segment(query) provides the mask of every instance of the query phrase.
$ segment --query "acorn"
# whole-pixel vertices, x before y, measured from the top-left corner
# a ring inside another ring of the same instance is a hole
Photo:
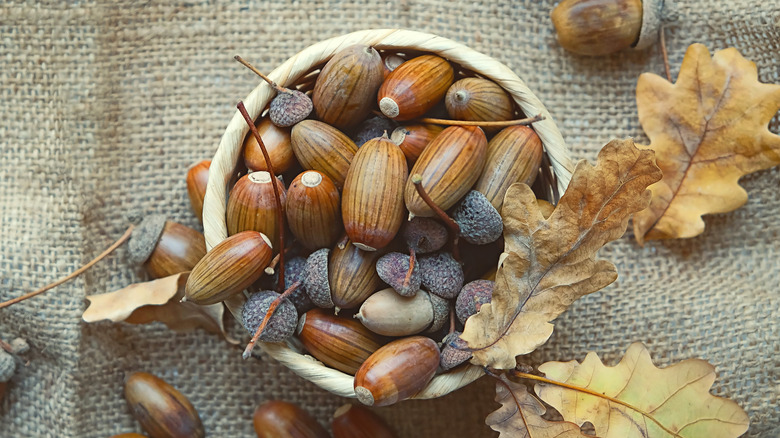
[[[378,415],[361,405],[345,404],[335,411],[331,425],[331,430],[333,434],[334,438],[396,438],[396,435],[387,423]]]
[[[641,0],[563,0],[553,10],[551,14],[552,21],[557,33],[558,41],[565,49],[577,54],[591,56],[607,55],[625,49],[636,46],[639,42],[643,23],[643,5]],[[650,0],[644,0],[651,3],[663,3]]]
[[[423,55],[404,62],[388,75],[379,90],[377,98],[381,112],[388,117],[395,120],[410,120],[421,116],[430,110],[443,98],[454,79],[454,72],[448,61],[436,55]]]
[[[465,284],[457,296],[456,305],[456,314],[461,323],[465,324],[467,319],[478,312],[483,304],[491,302],[493,292],[495,285],[494,281],[486,280],[476,280]]]
[[[230,192],[227,204],[226,215],[226,223],[229,236],[247,230],[260,232],[270,237],[274,248],[279,247],[279,236],[280,228],[284,225],[279,223],[277,212],[277,206],[270,173],[265,171],[260,171],[247,174],[240,178]],[[280,195],[283,209],[286,201],[286,192],[282,183],[277,178],[276,183]]]
[[[447,371],[471,359],[472,355],[467,349],[467,343],[460,338],[461,332],[455,331],[446,335],[442,342],[442,350],[440,360],[440,366],[443,371]]]
[[[315,307],[314,303],[310,299],[303,284],[305,276],[305,270],[307,262],[307,258],[297,256],[290,259],[285,259],[285,282],[284,289],[286,290],[292,287],[293,284],[299,281],[302,283],[291,294],[288,298],[295,308],[299,315]],[[270,286],[271,285],[278,285],[278,271],[276,271],[271,278]],[[270,290],[273,286],[267,288]]]
[[[165,381],[151,374],[142,372],[134,372],[127,377],[124,387],[124,394],[133,417],[138,421],[151,438],[190,438],[205,437],[205,432],[201,420],[196,410],[186,397]]]
[[[376,271],[376,261],[381,254],[376,251],[362,251],[349,240],[342,250],[338,245],[332,251],[328,265],[328,275],[331,292],[331,298],[337,309],[349,309],[357,307],[369,296],[380,288],[382,282]]]
[[[430,142],[444,130],[443,126],[431,124],[409,124],[397,128],[393,130],[390,138],[401,150],[404,154],[410,167],[416,162],[420,155]]]
[[[141,223],[133,230],[129,244],[130,259],[135,263],[142,263],[149,276],[156,279],[192,270],[195,265],[206,255],[205,239],[203,234],[191,228],[172,221],[167,221],[164,215],[150,215],[143,219]]]
[[[381,54],[383,66],[383,74],[386,79],[388,75],[406,61],[405,57],[400,56],[396,53],[390,52],[385,52]]]
[[[333,315],[332,311],[321,309],[313,309],[302,315],[298,324],[297,336],[308,352],[314,357],[330,367],[354,375],[364,361],[385,342],[380,336],[369,330],[358,321],[352,318]]]
[[[291,145],[291,136],[289,128],[278,127],[272,123],[269,118],[263,118],[260,122],[256,124],[257,130],[265,146],[276,174],[280,174],[285,172],[294,166],[296,162]],[[243,152],[244,162],[246,166],[251,172],[268,170],[263,153],[254,136],[250,131],[245,140],[243,146]]]
[[[241,292],[262,276],[265,267],[269,264],[272,254],[272,248],[270,240],[262,233],[254,231],[245,231],[229,237],[212,248],[193,268],[187,280],[185,291],[185,299],[202,305],[218,303],[233,295]]]
[[[392,133],[398,126],[397,122],[382,116],[376,116],[365,120],[361,123],[351,137],[357,146],[360,147],[368,141],[372,139],[381,137],[387,133]]]
[[[326,63],[317,77],[312,97],[313,105],[319,120],[337,128],[343,130],[353,127],[365,119],[370,112],[376,93],[384,79],[384,69],[380,55],[374,48],[363,45],[353,45],[338,52]]]
[[[256,409],[253,416],[253,425],[258,438],[328,438],[329,436],[325,428],[318,423],[314,417],[296,405],[287,402],[272,400],[259,405]]]
[[[334,183],[325,175],[317,171],[310,170],[299,174],[291,183],[287,191],[285,208],[288,225],[293,234],[302,245],[310,250],[332,246],[339,237],[342,231],[341,208],[340,195]]]
[[[403,239],[409,249],[414,251],[420,254],[433,252],[439,250],[447,243],[449,236],[446,228],[434,219],[422,217],[415,217],[405,223],[402,232]]]
[[[467,242],[478,245],[484,245],[495,241],[502,236],[503,230],[503,223],[500,215],[483,194],[475,190],[470,190],[462,200],[458,202],[451,213],[452,219],[458,224],[460,231],[460,235]]]
[[[273,313],[259,338],[260,341],[267,342],[283,342],[294,334],[298,319],[298,315],[294,305],[287,298],[283,298]],[[244,327],[250,335],[254,335],[267,313],[271,304],[280,294],[273,291],[260,291],[250,295],[242,310],[242,319]]]
[[[460,79],[452,85],[448,90],[444,100],[449,116],[453,119],[471,121],[503,121],[513,119],[515,114],[514,103],[507,93],[496,83],[487,79],[475,77]]]
[[[511,185],[518,182],[532,185],[539,171],[543,153],[543,147],[540,138],[532,128],[519,125],[505,128],[495,135],[488,144],[486,164],[482,173],[475,185],[474,189],[482,193],[495,208],[500,211],[506,193]]]
[[[381,347],[368,358],[356,373],[353,384],[356,395],[360,402],[369,406],[386,406],[410,398],[424,388],[432,379],[439,365],[440,355],[436,342],[429,338],[421,336],[411,336],[394,341]]]
[[[372,332],[387,336],[405,336],[419,333],[428,328],[434,320],[433,307],[427,292],[421,290],[417,291],[415,295],[407,297],[399,295],[391,287],[374,293],[364,301],[355,317]]]
[[[396,252],[391,252],[380,257],[377,261],[376,266],[379,277],[396,291],[400,296],[413,296],[420,289],[421,281],[421,273],[419,268],[419,264],[415,263],[410,272],[411,256]]]
[[[481,174],[486,160],[487,142],[484,132],[479,127],[469,127],[453,126],[445,129],[433,140],[420,156],[411,171],[411,175],[419,174],[422,178],[422,186],[436,205],[445,211],[450,208],[469,191]],[[434,212],[419,196],[411,177],[407,181],[404,193],[406,207],[413,216],[434,217]]]
[[[408,173],[405,157],[398,147],[386,137],[371,140],[365,143],[355,155],[345,181],[341,207],[345,231],[354,245],[365,251],[375,251],[383,248],[391,242],[403,223],[405,212],[403,192]]]
[[[203,160],[193,165],[188,169],[186,181],[187,192],[193,212],[196,218],[202,223],[202,216],[204,197],[208,181],[209,169],[211,162],[210,160]]]
[[[325,123],[314,120],[304,120],[294,126],[291,132],[291,143],[295,156],[303,168],[309,170],[316,170],[328,176],[338,188],[343,187],[349,167],[358,148],[352,140],[339,130]]]
[[[449,321],[450,311],[452,306],[450,300],[442,298],[434,294],[430,293],[428,294],[433,310],[433,320],[430,326],[426,329],[425,333],[430,334],[435,333],[441,329]]]

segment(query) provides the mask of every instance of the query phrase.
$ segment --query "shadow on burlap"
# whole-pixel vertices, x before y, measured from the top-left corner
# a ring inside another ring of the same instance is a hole
[[[302,1],[292,2],[173,2],[163,5],[152,2],[9,3],[0,6],[0,147],[0,299],[5,300],[57,279],[96,255],[125,229],[131,216],[160,212],[191,226],[197,225],[190,212],[184,184],[185,169],[195,161],[211,157],[237,102],[255,86],[257,79],[230,58],[240,53],[266,71],[317,40],[364,28],[400,27],[431,32],[460,41],[511,66],[552,112],[575,158],[594,159],[599,148],[612,138],[632,137],[646,141],[638,122],[633,90],[640,72],[664,72],[658,47],[590,60],[572,56],[557,46],[549,17],[553,1],[449,2],[442,0],[347,3]],[[557,322],[554,337],[531,357],[535,361],[581,359],[592,349],[614,364],[632,341],[644,341],[657,363],[664,365],[694,356],[705,359],[717,366],[716,394],[733,398],[751,415],[750,435],[770,436],[780,422],[778,407],[778,313],[780,172],[777,168],[742,178],[751,200],[737,212],[709,217],[704,235],[684,241],[650,242],[642,249],[626,236],[604,249],[600,255],[616,263],[621,278],[615,284],[576,303]],[[212,437],[252,436],[251,415],[257,403],[273,398],[297,402],[324,423],[345,400],[329,395],[270,360],[241,361],[239,351],[204,331],[178,335],[157,324],[143,327],[104,324],[86,325],[79,320],[87,295],[113,290],[141,279],[122,248],[85,275],[42,296],[0,312],[0,332],[4,338],[27,337],[33,349],[0,406],[0,437],[101,437],[139,429],[124,403],[121,388],[125,373],[142,369],[163,377],[191,398]],[[689,43],[703,42],[712,50],[732,46],[757,63],[761,80],[780,84],[780,6],[763,0],[691,1],[678,5],[676,19],[666,32],[674,77]],[[495,436],[484,424],[484,417],[495,408],[493,382],[483,381],[434,402],[405,402],[379,411],[404,437]]]

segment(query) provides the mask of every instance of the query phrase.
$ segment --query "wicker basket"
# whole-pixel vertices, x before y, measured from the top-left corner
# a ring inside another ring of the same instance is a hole
[[[544,144],[547,160],[557,183],[557,192],[563,193],[569,182],[573,168],[562,137],[543,104],[509,68],[497,61],[456,42],[430,34],[398,29],[380,29],[360,31],[329,39],[310,46],[288,60],[268,75],[281,86],[293,87],[303,77],[310,74],[340,50],[355,44],[369,45],[377,49],[410,50],[434,53],[492,80],[504,88],[514,99],[526,115],[542,114],[545,119],[532,125]],[[225,131],[211,165],[203,212],[204,234],[209,249],[227,237],[226,219],[226,190],[241,157],[243,141],[249,130],[242,116],[237,111]],[[308,355],[303,354],[294,339],[286,344],[259,343],[264,351],[302,377],[339,396],[354,397],[353,376],[330,368]],[[469,384],[485,374],[480,367],[466,365],[436,376],[426,387],[412,398],[423,399],[440,397]],[[256,119],[274,96],[276,92],[263,81],[245,98],[244,103],[251,117]],[[241,319],[240,309],[246,298],[240,295],[226,303],[234,317]]]

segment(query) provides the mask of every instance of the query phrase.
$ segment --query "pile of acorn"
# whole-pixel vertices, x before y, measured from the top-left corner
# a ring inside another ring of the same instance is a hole
[[[354,376],[354,388],[360,402],[381,407],[412,396],[428,384],[435,374],[456,367],[471,357],[458,338],[464,322],[492,297],[493,283],[490,279],[503,248],[501,208],[506,190],[515,182],[533,183],[539,173],[544,147],[530,124],[540,117],[525,118],[511,97],[496,83],[431,54],[380,52],[371,47],[356,45],[336,53],[319,71],[306,76],[292,89],[280,87],[239,57],[235,57],[270,83],[278,93],[256,122],[238,105],[251,129],[243,145],[244,168],[238,169],[228,198],[226,220],[229,237],[214,247],[193,266],[186,285],[186,301],[210,305],[249,291],[241,313],[243,325],[254,337],[244,354],[248,358],[255,341],[284,342],[295,335],[306,352],[328,366]],[[209,162],[191,167],[186,181],[196,215],[201,216]]]

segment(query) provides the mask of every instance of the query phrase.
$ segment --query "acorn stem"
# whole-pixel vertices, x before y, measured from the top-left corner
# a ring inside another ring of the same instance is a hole
[[[37,290],[16,298],[0,303],[0,309],[5,308],[17,303],[36,296],[64,283],[76,277],[110,254],[112,252],[130,238],[134,225],[130,225],[122,236],[115,242],[95,258],[72,273],[45,286]]]
[[[424,118],[418,119],[419,123],[425,123],[452,126],[468,126],[491,127],[503,127],[519,125],[528,125],[545,119],[545,117],[539,114],[528,118],[503,121],[470,121],[454,120],[431,118]]]
[[[278,225],[279,257],[279,268],[278,285],[277,290],[284,290],[285,283],[284,276],[284,252],[285,247],[284,238],[284,216],[279,187],[280,182],[277,178],[269,155],[266,147],[255,126],[254,122],[249,115],[242,101],[238,101],[237,108],[244,118],[250,129],[263,154],[267,167],[267,169],[271,177],[273,191],[276,203],[276,213]]]
[[[455,332],[456,326],[456,321],[455,323],[456,315],[455,308],[454,306],[450,306],[449,313],[449,330],[448,334],[451,334]]]
[[[430,197],[422,185],[422,177],[418,174],[414,174],[411,178],[412,183],[414,184],[418,194],[423,200],[445,224],[450,230],[453,236],[453,242],[452,255],[460,263],[460,258],[458,246],[458,241],[460,233],[460,226],[442,210]]]
[[[665,38],[665,28],[662,24],[659,29],[660,49],[662,54],[665,70],[666,76],[669,82],[672,82],[670,67],[666,45]]]
[[[1,348],[7,352],[13,354],[14,354],[14,348],[8,343],[0,339],[0,348]]]
[[[249,358],[254,347],[265,328],[269,322],[275,311],[282,301],[291,295],[301,285],[301,281],[298,281],[293,284],[271,303],[262,321],[251,340],[243,352],[242,357],[245,359]]]
[[[275,89],[278,93],[289,93],[290,90],[280,86],[276,83],[253,66],[239,55],[235,55],[234,59],[248,68],[260,77]]]
[[[414,269],[416,261],[416,253],[414,248],[410,248],[410,256],[409,267],[405,276],[403,284],[403,288],[405,289],[409,286]]]

